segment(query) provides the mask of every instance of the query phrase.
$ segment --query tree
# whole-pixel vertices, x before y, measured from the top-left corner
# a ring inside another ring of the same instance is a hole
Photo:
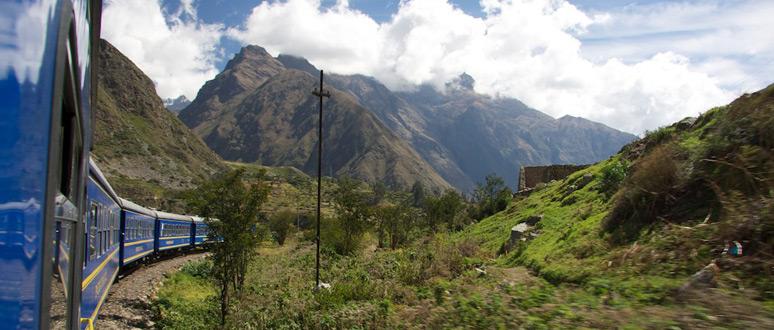
[[[418,181],[416,181],[413,185],[411,190],[413,203],[412,202],[412,206],[417,207],[422,207],[426,196],[425,189],[422,183]]]
[[[387,188],[385,184],[379,181],[372,184],[371,185],[372,190],[373,192],[372,196],[370,200],[370,204],[371,206],[375,206],[379,204],[383,201],[386,196],[387,192]]]
[[[368,229],[371,210],[369,206],[369,195],[359,189],[359,182],[346,177],[339,180],[338,185],[334,192],[334,207],[338,221],[334,222],[338,226],[342,233],[341,241],[334,242],[339,253],[344,254],[350,254],[358,249],[363,233]]]
[[[454,190],[450,189],[443,193],[440,197],[426,197],[424,205],[424,209],[428,227],[435,233],[439,226],[443,224],[449,230],[460,230],[467,222],[465,199]]]
[[[297,216],[295,212],[285,209],[276,213],[269,217],[269,230],[271,231],[272,235],[275,240],[279,245],[283,245],[286,239],[292,228],[291,224],[296,220]]]
[[[506,208],[509,202],[512,198],[512,191],[505,184],[504,180],[493,173],[486,176],[484,184],[478,183],[474,193],[474,200],[477,204],[478,212],[478,219],[482,219],[498,212]]]
[[[259,229],[259,208],[266,200],[268,193],[267,187],[263,184],[262,175],[258,179],[256,183],[246,184],[243,180],[244,170],[240,169],[225,174],[203,184],[189,193],[187,197],[189,208],[196,213],[204,217],[209,229],[209,235],[216,242],[211,248],[211,258],[213,262],[213,275],[220,291],[221,313],[221,325],[225,324],[232,294],[239,296],[243,287],[248,264],[254,255],[255,248],[264,238],[265,232]]]
[[[386,236],[389,247],[394,250],[400,245],[404,244],[408,241],[410,233],[415,227],[415,219],[418,218],[417,209],[411,207],[411,199],[407,196],[399,200],[396,204],[388,205],[382,205],[375,208],[374,212],[374,216],[377,222],[380,242],[381,247],[382,236]]]

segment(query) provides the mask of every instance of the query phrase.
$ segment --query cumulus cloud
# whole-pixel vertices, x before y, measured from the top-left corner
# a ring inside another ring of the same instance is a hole
[[[289,0],[262,3],[254,9],[242,26],[227,30],[229,36],[245,44],[256,44],[266,47],[272,54],[285,53],[303,56],[323,69],[339,73],[361,73],[374,76],[392,89],[405,90],[424,82],[439,87],[464,71],[476,78],[476,91],[490,95],[518,98],[531,106],[554,116],[571,115],[597,120],[614,127],[636,133],[664,125],[731,100],[735,92],[726,87],[745,80],[748,74],[736,65],[736,61],[721,56],[697,62],[677,49],[663,47],[644,57],[633,60],[616,56],[589,59],[581,42],[600,24],[608,27],[600,37],[612,37],[613,29],[622,22],[617,13],[585,13],[565,0],[481,0],[484,17],[470,16],[444,0],[404,0],[390,20],[380,24],[342,1],[329,8],[323,8],[318,0]]]
[[[220,53],[219,46],[220,40],[224,32],[224,27],[220,24],[206,24],[198,20],[192,0],[181,1],[180,10],[165,15],[158,0],[138,1],[124,1],[114,0],[106,2],[102,18],[103,23],[102,36],[116,47],[129,58],[154,81],[157,93],[163,98],[171,98],[183,95],[192,100],[204,82],[214,77],[219,72],[215,65]]]

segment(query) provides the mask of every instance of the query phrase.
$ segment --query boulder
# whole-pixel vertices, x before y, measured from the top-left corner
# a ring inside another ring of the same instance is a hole
[[[517,242],[523,237],[524,233],[528,231],[530,227],[528,224],[523,222],[518,224],[511,229],[510,243],[513,245]]]
[[[675,124],[675,127],[679,130],[684,130],[692,127],[698,118],[694,117],[686,117],[680,121]]]
[[[538,215],[534,215],[527,218],[525,222],[528,226],[534,226],[543,219],[544,215],[542,214]]]
[[[577,188],[576,189],[576,190],[581,189],[591,182],[594,178],[594,175],[590,173],[585,173],[581,178],[577,180],[575,184]]]
[[[681,286],[678,293],[682,296],[684,295],[692,289],[697,289],[713,287],[716,285],[716,278],[720,271],[720,269],[714,261],[713,261],[702,269],[691,276],[690,280]]]

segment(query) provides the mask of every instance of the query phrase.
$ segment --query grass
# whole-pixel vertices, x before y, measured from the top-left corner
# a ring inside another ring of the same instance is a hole
[[[157,327],[164,329],[212,329],[217,327],[219,319],[218,315],[217,292],[207,277],[202,277],[193,271],[197,268],[201,268],[202,261],[195,261],[188,264],[180,271],[173,274],[164,281],[153,302],[153,306],[157,316]]]

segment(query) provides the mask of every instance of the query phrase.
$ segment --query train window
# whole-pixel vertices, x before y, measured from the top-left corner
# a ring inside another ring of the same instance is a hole
[[[93,260],[96,256],[97,252],[97,223],[96,225],[97,217],[97,211],[98,209],[96,204],[92,203],[90,211],[90,216],[88,220],[89,224],[89,260]]]
[[[102,255],[104,243],[103,242],[104,238],[103,233],[103,225],[102,208],[98,206],[97,211],[97,222],[96,220],[97,230],[98,239],[97,253],[100,257]]]
[[[80,178],[80,173],[83,146],[78,117],[78,85],[76,82],[77,77],[73,74],[74,66],[71,45],[68,39],[67,65],[65,65],[63,94],[61,108],[61,114],[59,126],[59,159],[57,171],[58,186],[60,193],[72,201],[76,200],[77,189]]]

